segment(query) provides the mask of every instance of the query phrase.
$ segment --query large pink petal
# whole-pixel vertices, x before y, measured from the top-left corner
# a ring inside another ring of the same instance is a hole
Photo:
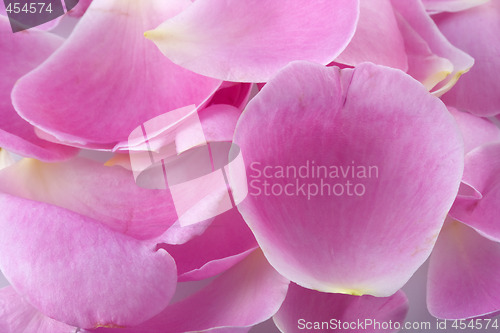
[[[318,62],[326,65],[342,52],[354,34],[358,13],[358,0],[315,0],[311,1],[291,0],[262,0],[257,2],[234,0],[198,0],[183,12],[159,25],[157,29],[146,33],[147,38],[152,39],[169,59],[183,67],[201,74],[230,81],[245,82],[265,82],[282,67],[292,60],[308,60]]]
[[[478,117],[466,112],[459,111],[452,107],[448,107],[448,109],[455,119],[464,139],[465,153],[467,153],[476,148],[482,145],[495,142],[500,142],[500,128],[496,126],[493,122],[485,118]]]
[[[111,230],[94,220],[55,206],[1,194],[0,201],[0,268],[15,289],[32,305],[47,316],[76,327],[91,328],[106,326],[130,326],[137,325],[162,311],[167,305],[174,292],[177,277],[175,264],[171,256],[163,250],[157,250],[155,245],[143,242]]]
[[[371,64],[361,64],[353,70],[298,62],[288,66],[267,84],[249,104],[240,119],[235,134],[235,143],[240,146],[247,169],[249,194],[238,207],[271,264],[284,276],[304,287],[321,291],[362,295],[388,296],[396,292],[428,257],[441,226],[457,192],[463,169],[463,149],[462,140],[453,119],[439,99],[429,94],[421,84],[400,71]],[[236,186],[235,197],[241,196]]]
[[[435,56],[449,60],[453,66],[450,70],[446,62],[440,61],[437,59],[433,60],[435,69],[433,73],[426,73],[427,79],[439,83],[433,87],[433,93],[438,96],[451,89],[461,75],[469,70],[474,63],[474,59],[467,54],[450,43],[440,31],[425,10],[423,4],[419,1],[406,1],[392,0],[393,7],[401,16],[408,25],[427,45],[429,49]],[[429,61],[428,57],[423,57],[424,52],[418,52],[415,60],[420,60],[413,64],[410,61],[408,73],[422,81],[422,71],[426,71]],[[421,48],[413,46],[413,50]]]
[[[499,221],[500,211],[500,142],[479,147],[473,150],[466,156],[464,173],[463,178],[463,183],[471,187],[478,195],[474,197],[468,196],[458,196],[450,212],[451,216],[460,221],[478,230],[488,237],[500,242],[500,225]]]
[[[353,38],[347,47],[335,61],[341,63],[354,66],[362,62],[369,61],[378,64],[400,69],[404,71],[408,70],[408,61],[405,49],[403,38],[399,30],[390,0],[360,0],[360,14],[358,24]]]
[[[5,333],[77,333],[78,328],[70,326],[60,322],[58,322],[44,315],[18,295],[14,289],[11,286],[0,289],[0,332]]]
[[[257,250],[251,254],[244,260],[221,275],[200,291],[168,307],[160,314],[135,328],[120,330],[115,332],[132,333],[159,333],[204,332],[216,329],[224,329],[228,332],[240,332],[242,327],[247,327],[255,325],[268,319],[276,313],[284,300],[288,289],[289,281],[282,277],[268,264],[261,251]],[[95,332],[108,332],[106,329],[100,329]],[[114,329],[108,331],[114,333]]]
[[[385,327],[391,322],[391,329],[384,329],[383,332],[396,332],[400,330],[396,328],[402,326],[409,307],[408,301],[402,290],[389,297],[357,296],[337,294],[322,293],[314,290],[306,289],[292,283],[289,288],[285,301],[273,319],[280,330],[285,333],[295,333],[307,331],[319,331],[326,332],[330,331],[353,332],[380,332],[380,327]],[[362,322],[362,326],[357,325]]]
[[[58,163],[45,163],[31,159],[25,159],[10,167],[0,171],[0,192],[6,193],[24,198],[48,203],[65,208],[97,220],[114,230],[140,239],[156,237],[160,235],[177,220],[170,192],[166,190],[156,190],[142,189],[135,184],[132,173],[119,167],[106,167],[97,162],[81,158],[77,158],[66,162]]]
[[[111,148],[119,141],[126,140],[132,130],[151,118],[177,108],[193,104],[200,105],[218,88],[220,81],[196,75],[170,62],[148,41],[144,39],[143,32],[157,25],[162,21],[178,13],[191,3],[187,0],[164,1],[160,0],[142,1],[124,0],[94,0],[64,45],[45,63],[19,81],[13,92],[13,102],[17,111],[30,122],[60,141],[79,146]]]
[[[500,1],[493,0],[481,6],[457,13],[446,13],[434,16],[434,19],[442,33],[455,45],[474,57],[475,61],[474,67],[462,78],[458,82],[452,90],[442,96],[443,101],[449,105],[465,110],[480,116],[488,116],[500,113],[500,82],[497,77],[500,70],[498,59],[500,52],[500,41],[496,32],[500,30]]]
[[[500,243],[486,239],[472,229],[457,221],[449,220],[445,225],[442,230],[430,259],[427,290],[427,301],[429,312],[437,318],[454,319],[471,318],[495,312],[500,310],[500,286],[497,279],[500,274]]]
[[[243,259],[253,250],[258,246],[254,237],[239,213],[236,209],[232,209],[216,217],[206,231],[201,235],[182,245],[161,245],[169,253],[170,253],[176,262],[180,281],[199,280],[214,276],[229,268]]]
[[[32,126],[18,115],[13,108],[10,95],[16,81],[22,76],[38,66],[62,44],[63,40],[54,35],[34,29],[14,34],[10,28],[7,17],[0,16],[0,61],[2,65],[0,80],[0,146],[18,154],[48,161],[66,159],[76,154],[77,150],[48,142],[37,137]]]
[[[433,14],[443,12],[455,12],[464,10],[481,5],[492,0],[422,0],[422,2],[429,13]]]

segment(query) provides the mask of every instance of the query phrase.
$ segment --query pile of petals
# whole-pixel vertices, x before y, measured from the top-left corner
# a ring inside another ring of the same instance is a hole
[[[439,319],[491,318],[500,312],[500,84],[500,0],[258,0],[83,0],[65,16],[49,24],[13,34],[4,7],[0,11],[0,270],[10,285],[0,289],[0,333],[50,333],[87,332],[106,333],[259,332],[259,324],[269,320],[283,333],[310,331],[396,332],[403,328],[410,305],[402,288],[424,262],[428,261],[427,309]],[[381,327],[352,325],[359,322],[378,322]]]

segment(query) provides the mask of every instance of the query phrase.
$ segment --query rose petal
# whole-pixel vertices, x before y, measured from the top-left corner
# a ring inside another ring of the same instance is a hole
[[[113,231],[94,220],[55,206],[6,195],[0,193],[0,268],[16,290],[32,305],[47,316],[76,327],[91,328],[106,326],[111,327],[137,325],[157,314],[166,307],[175,290],[176,280],[176,270],[174,261],[168,253],[162,250],[156,250],[152,244],[145,243]]]
[[[280,276],[267,262],[261,251],[257,250],[235,266],[225,272],[200,291],[189,297],[168,307],[160,314],[133,329],[115,330],[109,332],[145,333],[143,332],[154,333],[208,332],[213,329],[225,329],[229,332],[240,332],[242,328],[255,325],[268,319],[276,313],[284,300],[287,292],[289,281]],[[103,333],[109,331],[105,329],[100,329],[95,332]]]
[[[500,113],[500,97],[498,93],[500,86],[497,74],[500,70],[498,55],[500,51],[500,42],[495,31],[500,30],[500,1],[491,1],[481,6],[457,13],[445,13],[433,17],[440,30],[449,41],[475,58],[474,66],[469,73],[459,80],[455,87],[442,97],[443,101],[448,105],[467,111],[480,116],[490,116]]]
[[[257,3],[237,0],[198,0],[180,14],[166,21],[153,30],[146,33],[146,37],[152,39],[164,54],[176,64],[200,74],[229,81],[246,82],[265,82],[282,67],[292,60],[308,60],[327,64],[340,54],[353,36],[358,16],[358,0],[325,0],[305,1],[262,0]]]
[[[0,331],[4,333],[74,333],[78,332],[78,328],[67,325],[45,316],[19,296],[11,286],[0,289]]]
[[[219,81],[200,76],[174,65],[143,37],[143,31],[178,13],[191,3],[187,0],[163,1],[120,1],[94,0],[64,45],[44,64],[20,80],[13,91],[13,102],[16,109],[23,117],[58,140],[73,145],[109,149],[120,141],[125,140],[133,129],[147,120],[171,110],[191,104],[201,105],[221,85]]]
[[[459,127],[463,137],[464,137],[465,151],[467,153],[476,148],[482,145],[495,142],[500,142],[500,128],[496,126],[493,122],[485,118],[478,117],[466,112],[462,112],[452,107],[448,107],[448,109],[455,119]]]
[[[351,41],[344,51],[337,57],[336,62],[354,66],[363,62],[368,61],[378,64],[400,69],[404,71],[408,70],[408,62],[403,39],[398,27],[390,0],[361,0],[359,19],[356,31]]]
[[[497,281],[500,271],[500,244],[484,238],[472,229],[457,221],[449,220],[443,228],[431,256],[428,275],[427,294],[428,309],[433,316],[445,319],[462,319],[475,317],[495,312],[500,310],[500,287]]]
[[[281,332],[292,333],[302,332],[306,329],[325,332],[329,331],[356,332],[377,332],[381,330],[374,327],[375,323],[381,324],[391,322],[392,329],[383,331],[388,332],[397,332],[396,323],[402,324],[409,308],[408,300],[402,290],[389,297],[357,296],[338,294],[322,293],[314,290],[306,289],[292,283],[289,288],[286,299],[278,312],[273,318],[274,322]],[[364,325],[359,327],[350,323],[363,323]],[[345,328],[346,324],[350,326],[350,328]]]
[[[447,73],[448,66],[444,62],[442,68],[429,78],[430,80],[435,74],[438,78],[447,77],[433,88],[433,94],[440,96],[453,87],[460,76],[471,68],[474,63],[474,59],[450,43],[440,31],[436,25],[425,11],[423,4],[419,1],[406,1],[392,0],[393,7],[416,33],[426,42],[430,50],[438,57],[447,59],[453,64],[452,73]],[[415,77],[419,77],[419,71],[426,68],[425,66],[417,66],[410,63],[409,74]],[[424,56],[421,60],[425,60]]]
[[[298,62],[288,66],[264,87],[249,104],[239,121],[235,134],[235,143],[240,146],[247,169],[249,194],[238,207],[270,263],[284,276],[305,287],[321,291],[362,295],[389,296],[396,292],[428,257],[446,215],[457,193],[463,169],[463,149],[462,140],[453,119],[441,102],[430,94],[417,82],[400,71],[371,64],[362,64],[353,70]],[[239,187],[235,187],[234,198],[240,197]],[[293,176],[300,168],[309,172],[306,178],[305,171]],[[327,167],[320,171],[312,165]],[[264,180],[268,183],[266,196]],[[335,166],[339,172],[335,178]]]
[[[161,245],[169,253],[170,253],[176,262],[179,276],[179,281],[199,280],[214,276],[228,269],[243,259],[258,246],[252,233],[239,213],[236,209],[232,209],[216,217],[208,229],[201,235],[182,245]]]
[[[135,184],[132,173],[118,167],[106,167],[96,162],[81,158],[77,158],[66,162],[58,163],[45,163],[30,159],[25,159],[10,167],[0,171],[0,191],[5,193],[62,207],[97,220],[114,230],[141,239],[150,238],[159,236],[171,225],[177,220],[170,191],[142,189]]]
[[[7,17],[0,16],[0,61],[2,65],[0,84],[0,116],[2,120],[0,124],[0,146],[20,155],[34,157],[41,160],[50,161],[66,159],[75,155],[78,150],[48,142],[37,137],[32,126],[17,114],[12,106],[10,94],[14,85],[19,78],[39,65],[57,49],[62,44],[63,39],[51,34],[39,31],[34,29],[14,34],[10,28]],[[32,53],[34,49],[38,50]]]
[[[397,20],[399,25],[399,29],[404,37],[406,51],[408,54],[408,73],[423,84],[430,92],[438,83],[445,79],[453,70],[453,65],[448,59],[440,57],[433,53],[427,42],[424,39],[399,13],[396,13]]]
[[[443,12],[454,12],[466,10],[483,4],[491,0],[422,0],[422,2],[429,13],[433,14]]]
[[[479,147],[473,150],[466,156],[464,173],[462,182],[469,186],[480,195],[475,197],[467,196],[458,196],[450,212],[450,216],[476,229],[493,240],[500,241],[500,225],[497,220],[500,215],[500,174],[500,143],[497,142]]]

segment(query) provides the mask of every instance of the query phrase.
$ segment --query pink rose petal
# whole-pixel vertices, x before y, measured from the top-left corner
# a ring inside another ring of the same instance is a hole
[[[156,315],[166,307],[175,290],[177,276],[174,260],[165,250],[157,250],[155,246],[113,231],[92,219],[55,206],[1,194],[0,196],[0,268],[15,289],[31,304],[45,315],[72,326],[86,328],[126,326],[134,326]]]
[[[269,82],[249,104],[239,121],[235,134],[235,143],[240,146],[247,169],[249,194],[238,207],[270,263],[284,276],[304,287],[321,291],[361,295],[389,296],[396,292],[428,257],[447,213],[457,193],[463,169],[463,143],[454,120],[440,101],[428,93],[424,87],[401,71],[371,64],[362,64],[354,69],[341,70],[304,62],[297,62],[288,66]],[[323,170],[321,177],[312,177],[312,164],[327,167],[328,175]],[[303,172],[295,177],[293,169],[286,176],[286,167],[309,170],[309,179]],[[264,180],[269,183],[266,196]],[[343,177],[341,167],[348,171]],[[236,186],[234,196],[240,197]],[[285,172],[280,174],[280,166]]]
[[[400,330],[394,328],[403,323],[409,307],[408,301],[404,293],[400,291],[389,297],[357,296],[337,294],[322,293],[314,290],[306,289],[292,283],[289,288],[285,301],[273,319],[280,331],[286,333],[297,333],[306,331],[337,332],[397,332]],[[389,324],[390,321],[392,329],[380,329],[381,325]],[[362,322],[363,326],[357,326],[358,322]]]
[[[206,231],[201,235],[182,245],[161,245],[169,253],[170,253],[176,262],[179,276],[179,281],[199,280],[214,276],[226,270],[243,259],[258,246],[253,235],[236,209],[232,209],[216,217]]]
[[[38,66],[62,44],[63,39],[51,34],[34,29],[14,34],[11,29],[7,18],[0,15],[0,61],[2,65],[2,71],[0,81],[0,146],[20,155],[32,157],[47,161],[62,160],[73,156],[77,153],[76,149],[59,145],[40,139],[35,133],[32,126],[18,115],[12,106],[10,94],[17,80],[22,76]],[[31,51],[36,48],[36,52]]]
[[[0,171],[0,192],[5,193],[62,207],[97,220],[114,230],[139,239],[158,237],[171,225],[177,220],[171,197],[169,191],[142,189],[135,184],[132,173],[119,167],[107,167],[95,162],[80,157],[63,163],[45,163],[31,159],[24,159],[17,164]]]
[[[496,241],[500,241],[500,225],[498,221],[500,214],[500,142],[480,146],[467,154],[465,161],[465,166],[463,178],[463,183],[472,188],[479,195],[473,196],[458,196],[450,212],[452,217],[476,229],[488,237]]]
[[[429,13],[433,14],[443,12],[455,12],[469,9],[483,4],[492,0],[422,0],[422,2]]]
[[[430,313],[435,317],[447,319],[460,319],[471,318],[499,311],[500,307],[500,286],[497,279],[500,274],[500,243],[486,239],[472,229],[457,221],[449,220],[441,232],[430,260],[427,289],[427,302]]]
[[[73,327],[57,321],[45,316],[27,302],[20,296],[16,292],[11,286],[0,289],[0,332],[5,333],[74,333],[78,332],[76,327]]]
[[[404,71],[408,70],[408,61],[405,49],[403,38],[400,32],[390,0],[360,0],[360,15],[355,34],[346,49],[337,57],[336,62],[354,66],[362,62],[368,61],[378,64],[400,69]]]
[[[13,91],[13,102],[16,109],[24,118],[58,140],[72,145],[110,149],[118,142],[126,139],[132,130],[147,120],[174,109],[192,104],[201,105],[219,87],[220,81],[200,76],[179,67],[163,57],[153,44],[143,38],[143,32],[157,25],[162,21],[180,12],[191,3],[187,0],[120,1],[94,0],[64,45],[43,65],[21,79]]]
[[[466,112],[462,112],[452,107],[448,107],[448,109],[455,119],[464,139],[465,151],[467,153],[476,148],[482,145],[495,142],[500,142],[500,128],[496,126],[493,122],[485,118],[478,117]]]
[[[449,41],[475,58],[474,67],[462,78],[458,82],[452,90],[442,96],[444,102],[459,109],[468,111],[479,116],[490,116],[500,113],[500,82],[497,77],[500,70],[498,58],[500,51],[500,41],[496,32],[500,30],[500,1],[492,0],[481,6],[457,13],[445,13],[433,17],[439,28]]]
[[[448,59],[450,63],[454,66],[450,69],[447,62],[439,61],[433,65],[436,66],[433,74],[426,78],[432,82],[439,82],[432,90],[436,96],[440,96],[453,87],[462,74],[468,71],[474,63],[474,59],[448,41],[425,11],[423,4],[419,1],[407,1],[391,0],[395,10],[413,30],[416,33],[424,40],[432,54],[440,58]],[[420,61],[412,65],[411,58],[410,61],[408,73],[409,74],[421,80],[422,70],[427,70],[427,66],[421,61],[430,61],[426,57],[422,57],[422,50],[415,55],[421,57]]]
[[[219,276],[206,287],[185,299],[169,306],[161,313],[150,320],[134,328],[113,330],[99,329],[95,333],[145,333],[158,333],[207,332],[242,332],[246,332],[241,327],[249,327],[265,321],[274,315],[282,304],[287,292],[289,281],[282,277],[268,264],[261,251],[257,250],[251,254],[241,262]]]
[[[316,0],[312,1],[290,0],[262,0],[258,2],[252,2],[236,0],[198,0],[180,14],[166,21],[153,30],[146,33],[146,37],[152,39],[166,56],[176,64],[200,74],[229,81],[246,82],[265,82],[282,67],[292,60],[308,60],[318,62],[326,65],[342,52],[353,36],[358,16],[358,0]]]

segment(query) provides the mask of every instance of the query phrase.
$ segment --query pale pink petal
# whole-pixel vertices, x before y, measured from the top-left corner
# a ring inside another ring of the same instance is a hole
[[[345,50],[337,57],[336,62],[354,66],[362,62],[368,61],[378,64],[400,69],[404,71],[408,70],[408,62],[403,39],[398,27],[393,9],[390,0],[360,0],[360,11],[358,24],[353,38]]]
[[[492,0],[422,0],[422,2],[429,13],[433,14],[443,12],[455,12],[469,9],[483,4]]]
[[[500,30],[500,1],[494,0],[481,6],[457,13],[443,13],[433,17],[439,28],[449,41],[475,58],[475,63],[470,72],[458,81],[454,88],[442,96],[443,101],[449,105],[472,113],[481,116],[488,116],[500,113],[500,82],[497,77],[500,70],[498,58],[500,51],[500,41],[496,32]]]
[[[396,292],[428,257],[446,215],[457,193],[463,169],[463,145],[457,126],[442,102],[428,93],[422,85],[399,70],[365,63],[351,70],[296,61],[287,67],[268,83],[249,104],[239,121],[235,134],[235,143],[240,146],[247,169],[249,194],[238,207],[269,261],[281,274],[302,286],[320,291],[361,295],[388,296]],[[241,196],[236,186],[234,197]]]
[[[30,304],[49,317],[73,326],[87,328],[137,325],[162,311],[167,305],[174,292],[176,283],[176,271],[175,264],[171,256],[163,250],[157,250],[153,243],[148,244],[109,229],[97,221],[58,207],[0,193],[0,268],[12,285]]]
[[[14,289],[11,286],[0,289],[0,332],[5,333],[76,333],[78,328],[70,326],[60,322],[58,322],[44,315],[18,295]]]
[[[229,81],[246,82],[265,82],[282,67],[292,60],[307,60],[327,64],[333,60],[342,52],[353,36],[358,18],[358,0],[316,0],[312,1],[290,0],[263,0],[256,2],[233,0],[197,0],[182,13],[166,21],[153,30],[146,33],[146,37],[152,39],[166,56],[176,64],[200,74]]]
[[[427,75],[427,80],[434,81],[439,81],[435,78],[443,79],[438,84],[433,87],[433,94],[440,96],[453,87],[460,76],[471,68],[474,63],[474,59],[464,52],[450,43],[437,27],[425,10],[423,4],[419,1],[406,1],[392,0],[393,7],[401,16],[411,29],[421,37],[435,56],[449,60],[453,66],[450,70],[448,66],[447,62],[440,61],[436,64],[437,59],[433,60],[435,64],[434,74]],[[411,61],[409,67],[408,74],[418,78],[423,74],[419,71],[426,69],[425,62],[430,60],[421,56],[425,53],[419,53],[420,61],[424,61],[424,63],[416,64],[412,66]]]
[[[142,189],[135,184],[132,173],[119,167],[106,167],[97,162],[81,158],[77,158],[66,162],[58,163],[45,163],[32,159],[25,159],[10,167],[0,171],[0,191],[6,193],[24,198],[48,203],[71,210],[99,221],[114,230],[141,239],[156,237],[160,235],[178,219],[173,207],[172,198],[169,191]]]
[[[59,160],[69,158],[77,153],[76,149],[51,143],[37,137],[32,126],[17,114],[12,106],[10,94],[15,83],[20,77],[38,66],[62,44],[63,40],[55,35],[36,30],[31,30],[13,34],[6,17],[0,16],[0,60],[2,67],[0,74],[0,146],[18,154],[48,161]],[[36,52],[31,51],[36,48]]]
[[[432,315],[439,318],[452,319],[472,318],[499,311],[500,307],[500,286],[497,279],[500,274],[500,243],[489,240],[479,235],[476,231],[457,221],[449,220],[444,226],[431,256],[428,275],[427,294],[428,309]]]
[[[191,3],[187,0],[164,1],[160,0],[144,1],[126,0],[122,1],[94,0],[64,45],[45,63],[19,81],[13,92],[13,102],[16,109],[24,118],[58,140],[72,145],[103,148],[111,148],[120,141],[125,140],[133,129],[157,115],[191,104],[201,105],[219,87],[220,81],[196,75],[170,62],[148,41],[144,39],[142,32],[157,25],[165,19],[178,13]]]
[[[476,229],[493,240],[500,241],[500,225],[499,221],[500,211],[500,142],[482,146],[475,149],[468,153],[465,160],[465,168],[462,182],[470,187],[480,195],[471,197],[470,195],[458,196],[450,212],[450,216]]]
[[[338,294],[322,293],[314,290],[306,289],[292,283],[289,288],[285,301],[273,319],[280,331],[286,333],[295,333],[307,331],[336,332],[399,332],[394,327],[403,323],[409,307],[408,301],[404,293],[400,291],[389,297],[357,296]],[[392,329],[381,330],[374,326],[376,322],[380,324],[392,322]],[[356,326],[358,322],[362,322],[363,326]]]
[[[482,145],[495,142],[500,142],[500,128],[496,126],[493,122],[485,118],[478,117],[466,112],[462,112],[452,107],[448,107],[448,109],[455,119],[464,139],[465,153],[467,153],[476,148]]]
[[[179,281],[201,280],[218,274],[228,269],[243,259],[258,246],[252,233],[239,213],[236,209],[232,209],[216,217],[206,231],[201,235],[182,245],[160,245],[169,253],[170,253],[176,262],[179,277]]]
[[[276,313],[284,300],[288,289],[289,281],[278,274],[267,262],[260,250],[256,250],[241,262],[222,274],[201,290],[185,299],[171,305],[158,315],[135,328],[119,330],[112,330],[100,329],[95,332],[124,333],[159,333],[206,332],[215,329],[224,329],[224,332],[241,332],[243,327],[253,326],[270,318]]]

